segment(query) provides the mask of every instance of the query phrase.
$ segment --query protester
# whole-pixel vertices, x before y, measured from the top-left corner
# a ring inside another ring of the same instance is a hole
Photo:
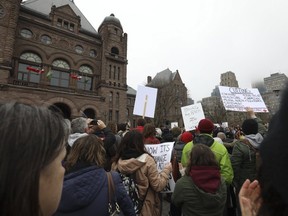
[[[130,129],[129,124],[127,123],[121,123],[117,125],[118,131],[117,130],[117,135],[119,135],[122,139],[123,137]]]
[[[105,160],[105,151],[103,141],[95,135],[91,134],[76,140],[73,146],[65,164],[66,171],[65,176],[62,195],[60,204],[55,216],[92,216],[97,215],[101,216],[108,215],[108,181],[106,172],[104,168]],[[115,200],[119,205],[124,215],[135,215],[131,200],[126,191],[121,181],[119,174],[115,172],[111,172],[115,188]]]
[[[86,118],[82,117],[76,117],[78,118],[74,118],[71,122],[71,133],[68,138],[68,143],[70,147],[72,147],[75,141],[79,138],[87,135],[88,127],[88,122]]]
[[[233,179],[233,171],[230,160],[229,155],[226,148],[221,144],[215,141],[211,135],[214,128],[214,125],[212,121],[208,119],[201,119],[198,125],[198,129],[200,132],[200,134],[196,135],[193,140],[185,145],[183,149],[181,161],[182,164],[185,168],[188,164],[190,152],[195,144],[200,144],[198,143],[204,144],[211,148],[211,150],[215,153],[216,157],[221,169],[220,171],[222,176],[223,176],[227,184],[231,184]]]
[[[215,155],[210,148],[205,145],[201,144],[196,144],[193,148],[190,154],[188,165],[185,171],[185,175],[180,179],[176,183],[174,191],[172,195],[172,202],[178,207],[182,208],[182,215],[187,215],[200,216],[204,215],[215,216],[222,216],[224,209],[226,201],[226,188],[225,179],[221,177],[219,165],[215,157]]]
[[[109,171],[111,168],[111,159],[115,156],[117,147],[115,134],[112,132],[110,128],[106,127],[105,123],[101,120],[96,120],[96,124],[93,127],[94,133],[93,133],[103,140],[106,154],[106,160],[105,165],[104,167],[106,171]]]
[[[146,120],[143,118],[138,118],[137,120],[137,124],[136,128],[131,129],[134,130],[136,130],[140,132],[141,133],[143,133],[144,127],[146,123]]]
[[[107,128],[109,128],[114,135],[116,140],[115,145],[116,143],[117,148],[119,147],[122,137],[123,136],[118,135],[118,126],[116,122],[112,121],[110,121],[109,123],[108,121]]]
[[[0,215],[51,216],[56,210],[60,200],[65,170],[61,164],[66,152],[65,147],[68,135],[65,129],[63,117],[47,108],[28,105],[17,103],[7,103],[0,105],[0,134],[1,138],[0,151],[0,201]]]
[[[183,132],[180,136],[180,139],[179,140],[175,142],[174,147],[175,152],[177,157],[177,161],[180,162],[181,162],[181,160],[183,149],[185,145],[193,140],[193,134],[191,132],[187,131]]]
[[[143,131],[144,144],[158,144],[160,143],[159,139],[156,138],[156,129],[154,125],[155,124],[150,123],[146,123],[148,124],[145,124]]]
[[[288,128],[287,124],[288,120],[288,84],[286,87],[282,95],[279,110],[273,117],[269,125],[269,129],[260,147],[260,154],[262,163],[258,172],[258,181],[256,180],[252,182],[249,180],[245,181],[239,193],[239,197],[242,213],[243,216],[265,215],[263,216],[284,216],[288,215],[288,178],[287,171],[288,163],[287,132]]]
[[[258,123],[253,119],[246,119],[242,125],[242,130],[245,136],[245,138],[241,140],[236,141],[232,152],[231,159],[231,163],[233,168],[234,174],[233,184],[236,189],[236,197],[238,197],[239,192],[242,185],[247,178],[251,181],[255,180],[257,172],[256,169],[256,154],[259,149],[263,139],[262,135],[258,131]],[[238,207],[237,210],[239,216],[241,215],[241,211],[239,207],[239,202],[237,198]]]
[[[131,131],[126,133],[126,134],[123,138],[114,161],[112,165],[112,169],[120,172],[124,174],[130,174],[135,173],[136,177],[136,182],[138,185],[140,196],[144,200],[144,204],[142,210],[140,214],[142,216],[149,216],[147,215],[160,216],[161,214],[161,201],[159,198],[159,192],[163,190],[168,183],[169,175],[172,171],[172,167],[170,163],[166,165],[160,173],[158,173],[156,163],[153,157],[146,150],[144,145],[143,138],[142,134],[136,130]]]

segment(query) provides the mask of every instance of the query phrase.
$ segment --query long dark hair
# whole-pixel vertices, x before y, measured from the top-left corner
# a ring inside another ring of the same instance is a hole
[[[65,130],[63,117],[45,107],[39,107],[27,105],[19,103],[9,103],[0,105],[0,138],[1,136],[0,151],[0,215],[21,215],[38,216],[41,212],[39,201],[39,186],[40,172],[59,155],[63,148],[67,137]]]
[[[185,174],[189,176],[190,171],[193,166],[215,166],[219,168],[220,169],[215,155],[209,147],[203,144],[194,144],[194,145],[190,153],[190,159],[188,163],[188,165],[185,171]]]
[[[139,155],[146,153],[150,155],[147,151],[144,144],[143,137],[142,133],[141,133],[136,130],[132,130],[128,132],[125,135],[122,139],[120,145],[118,149],[115,157],[113,160],[113,162],[117,162],[127,151],[127,150],[132,151],[139,153]]]

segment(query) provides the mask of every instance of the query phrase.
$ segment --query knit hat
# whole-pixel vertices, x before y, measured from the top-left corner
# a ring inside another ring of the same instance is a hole
[[[200,132],[201,133],[206,133],[211,134],[214,128],[214,126],[213,122],[209,119],[205,118],[207,119],[204,119],[200,120],[200,121],[198,125],[198,129]]]
[[[242,130],[245,135],[256,134],[258,133],[258,123],[253,119],[248,119],[244,120],[244,121],[242,125]]]
[[[185,143],[187,143],[193,140],[193,136],[192,133],[191,133],[187,131],[185,133],[184,131],[181,135],[180,140],[181,141]]]

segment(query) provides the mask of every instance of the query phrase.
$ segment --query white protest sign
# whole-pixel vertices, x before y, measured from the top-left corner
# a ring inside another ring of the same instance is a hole
[[[161,172],[166,164],[171,162],[171,156],[173,148],[174,142],[165,142],[167,143],[155,144],[145,144],[146,149],[154,158],[156,162],[157,166],[158,172]],[[162,192],[165,193],[169,193],[174,191],[175,185],[175,181],[173,180],[172,173],[169,175],[169,179],[168,183]]]
[[[178,127],[178,122],[171,122],[171,128]]]
[[[254,112],[268,112],[268,110],[257,88],[246,88],[246,89],[234,87],[219,86],[219,89],[223,104],[226,110],[242,112],[246,112],[246,108],[250,107],[251,108],[252,108]]]
[[[147,117],[154,118],[155,109],[157,94],[157,90],[159,89],[142,86],[138,86],[135,102],[133,113],[135,115],[139,115],[144,117],[142,118]]]
[[[182,117],[184,122],[185,128],[186,131],[193,130],[194,130],[197,125],[198,127],[198,124],[200,120],[205,118],[201,102],[196,104],[190,105],[182,107],[181,106]]]

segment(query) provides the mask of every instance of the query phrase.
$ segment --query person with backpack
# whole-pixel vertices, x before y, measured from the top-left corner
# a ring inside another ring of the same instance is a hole
[[[105,147],[103,142],[100,138],[93,134],[89,134],[80,138],[75,141],[67,158],[67,161],[63,164],[66,169],[60,204],[54,216],[106,216],[110,215],[109,210],[109,203],[113,206],[113,210],[115,210],[117,205],[125,216],[136,216],[133,207],[130,197],[128,196],[124,187],[121,181],[119,173],[111,171],[107,173],[104,167],[106,161],[105,156]],[[114,184],[114,190],[112,193],[111,202],[109,201],[110,197],[109,192],[113,186]]]
[[[233,184],[236,190],[237,208],[238,215],[241,215],[239,204],[238,195],[242,185],[247,178],[251,181],[256,180],[257,170],[257,162],[258,156],[257,158],[258,151],[263,140],[262,135],[258,131],[258,122],[253,119],[246,119],[242,124],[242,130],[244,134],[244,139],[240,139],[236,141],[232,152],[231,159],[231,163],[233,168],[234,174]]]
[[[131,197],[132,200],[140,200],[143,204],[142,209],[140,205],[140,210],[136,215],[145,216],[150,215],[157,216],[161,216],[161,201],[159,196],[161,191],[164,189],[168,182],[169,176],[172,170],[171,163],[165,165],[163,169],[159,174],[156,163],[152,155],[148,153],[145,147],[143,140],[143,134],[136,130],[131,130],[125,134],[121,142],[118,150],[112,164],[112,170],[115,170],[126,176],[134,176],[134,180],[137,187],[139,193],[139,197]],[[134,202],[134,207],[136,205]],[[126,184],[124,181],[124,185]]]

